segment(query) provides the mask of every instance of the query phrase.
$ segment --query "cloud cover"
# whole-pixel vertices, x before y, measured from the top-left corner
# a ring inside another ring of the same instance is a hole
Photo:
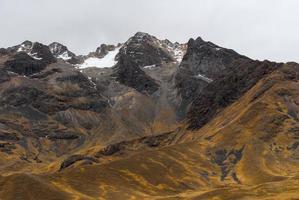
[[[0,47],[6,47],[21,43],[25,40],[39,41],[46,44],[55,41],[63,43],[76,53],[86,53],[92,51],[102,43],[113,43],[124,42],[137,31],[147,32],[162,39],[168,38],[173,41],[187,42],[189,38],[201,37],[222,46],[230,48],[255,59],[268,59],[278,61],[299,61],[299,19],[298,14],[299,0],[293,0],[174,0],[49,0],[0,0]]]

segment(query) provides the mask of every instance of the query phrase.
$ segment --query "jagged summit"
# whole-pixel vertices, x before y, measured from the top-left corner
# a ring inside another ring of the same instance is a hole
[[[147,36],[154,37],[152,36],[148,33],[140,31],[138,31],[133,35],[139,37]]]
[[[179,67],[175,74],[175,83],[182,100],[179,107],[178,112],[179,116],[185,118],[186,111],[191,102],[200,94],[202,90],[212,83],[213,81],[222,76],[225,72],[227,67],[235,61],[242,58],[247,59],[246,57],[239,54],[234,51],[229,49],[223,48],[211,42],[204,41],[200,36],[196,39],[190,39],[187,44],[188,47],[185,54],[183,59],[179,66]]]
[[[115,49],[120,47],[122,44],[119,43],[118,45],[105,44],[101,44],[96,50],[95,52],[91,52],[95,54],[93,56],[100,58],[102,58],[106,56],[110,51],[114,51]]]
[[[125,42],[117,44],[118,45],[104,44],[100,45],[94,52],[91,52],[87,55],[78,56],[67,48],[66,46],[58,42],[54,42],[48,45],[49,50],[55,58],[63,60],[68,63],[75,65],[79,68],[85,68],[94,67],[103,68],[112,67],[116,64],[118,60],[119,54],[127,54],[137,61],[137,65],[140,67],[154,66],[153,65],[159,66],[163,62],[175,62],[180,63],[186,51],[187,44],[173,43],[167,39],[161,40],[147,33],[143,32],[138,32],[135,34]],[[35,59],[41,59],[33,55],[32,50],[35,43],[40,44],[40,43],[27,40],[20,44],[13,47],[11,47],[4,51],[4,49],[2,50],[2,54],[7,53],[13,54],[19,52],[24,52]]]
[[[21,53],[22,52],[27,54],[31,57],[36,60],[45,60],[50,62],[54,62],[55,61],[54,56],[50,50],[49,47],[43,44],[38,42],[34,42],[27,40],[22,43],[18,45],[11,47],[10,47],[6,50],[11,54]]]
[[[149,34],[149,33],[142,32],[138,32],[135,34],[130,38],[129,39],[126,43],[134,42],[135,43],[141,44],[145,42],[155,42],[159,40],[160,39],[158,39],[154,36]]]
[[[31,50],[34,43],[28,40],[27,40],[22,43],[21,44],[17,50],[18,52],[22,51],[29,52]]]
[[[156,65],[160,65],[163,62],[179,62],[181,61],[185,51],[185,44],[173,43],[168,40],[160,40],[153,36],[147,33],[142,32],[138,32],[126,42],[121,50],[121,53],[126,54],[134,60],[138,61],[136,64],[141,67]]]
[[[130,38],[123,44],[113,45],[103,44],[94,51],[85,56],[82,64],[78,65],[79,68],[83,68],[94,67],[103,68],[112,67],[116,65],[118,60],[120,56],[124,55],[128,58],[132,59],[138,67],[144,67],[156,65],[157,66],[164,62],[175,62],[179,63],[182,59],[186,49],[186,44],[173,43],[168,40],[160,40],[153,36],[147,33],[142,32],[138,32]]]
[[[67,61],[72,59],[72,58],[76,56],[73,52],[69,51],[67,47],[57,42],[52,42],[54,43],[49,44],[49,48],[52,53],[56,58],[60,58]]]

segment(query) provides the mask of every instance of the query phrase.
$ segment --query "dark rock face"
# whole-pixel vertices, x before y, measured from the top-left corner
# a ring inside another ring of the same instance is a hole
[[[201,127],[206,124],[209,120],[213,118],[218,111],[229,105],[239,98],[253,86],[262,78],[276,69],[280,68],[283,65],[267,61],[262,62],[245,59],[240,59],[228,66],[222,75],[207,86],[206,86],[192,104],[189,110],[188,116],[189,124],[189,129],[197,129]]]
[[[159,135],[147,136],[129,141],[124,141],[117,143],[111,144],[102,149],[95,154],[96,159],[97,158],[102,158],[108,156],[113,156],[120,155],[124,154],[127,150],[132,150],[137,148],[141,149],[150,148],[162,147],[170,145],[175,141],[177,137],[181,137],[180,133],[178,128],[176,131],[174,131],[163,133]]]
[[[47,122],[47,118],[43,119],[32,119],[32,116],[31,118],[32,124],[31,128],[30,135],[36,138],[47,138],[52,140],[59,139],[70,139],[70,135],[75,135],[75,134],[64,128],[60,128],[54,123],[52,124]]]
[[[80,89],[79,90],[70,92],[66,91],[65,92],[60,94],[68,98],[76,98],[83,97],[88,98],[87,100],[82,102],[76,103],[72,103],[71,106],[72,108],[84,110],[90,110],[96,112],[102,112],[108,105],[107,101],[103,99],[103,98],[100,93],[96,87],[95,83],[92,82],[86,77],[81,73],[77,72],[78,73],[67,76],[59,77],[56,79],[58,82],[65,83],[70,83],[74,85],[78,85]]]
[[[32,47],[30,54],[38,58],[42,58],[41,59],[44,63],[48,64],[56,62],[56,60],[52,54],[48,46],[42,44],[37,42],[35,42]]]
[[[12,71],[21,75],[30,75],[41,71],[49,64],[56,62],[56,60],[53,56],[48,47],[40,43],[32,43],[28,41],[23,43],[21,47],[19,47],[22,51],[15,54],[12,58],[13,59],[8,60],[5,64],[8,70]],[[31,44],[32,46],[29,45]]]
[[[44,113],[51,113],[66,109],[70,106],[65,103],[60,101],[55,97],[48,94],[38,89],[31,87],[18,87],[4,92],[1,96],[0,101],[0,105],[2,106],[6,106],[8,105],[16,107],[23,106],[31,106]]]
[[[97,48],[95,52],[94,51],[93,56],[100,58],[102,58],[107,55],[109,51],[111,51],[115,50],[116,46],[115,45],[111,45],[103,44],[101,46]]]
[[[100,113],[107,107],[108,107],[108,105],[106,101],[102,100],[89,100],[88,102],[80,103],[81,104],[76,104],[72,105],[73,108],[78,109],[84,110],[88,110]]]
[[[204,87],[206,87],[209,83],[200,79],[196,78],[193,74],[193,73],[187,70],[181,69],[179,73],[175,76],[175,86],[178,90],[178,93],[181,98],[181,101],[178,107],[177,112],[179,119],[184,119],[186,115],[186,111],[191,102],[200,94]]]
[[[115,72],[113,76],[116,77],[116,80],[125,85],[133,88],[142,93],[151,95],[152,94],[159,89],[159,85],[150,77],[145,74],[145,72],[140,69],[136,63],[131,60],[126,54],[119,56],[119,61],[115,68]]]
[[[200,38],[195,39],[197,40],[190,39],[188,43],[188,47],[187,52],[184,57],[175,76],[175,85],[182,100],[179,106],[178,111],[178,115],[182,120],[185,116],[186,110],[190,103],[200,94],[203,89],[215,79],[221,75],[222,75],[227,66],[235,60],[242,58],[246,59],[245,57],[238,54],[232,50],[222,48],[210,42],[205,42]]]
[[[237,177],[235,172],[234,171],[235,166],[242,158],[242,153],[244,149],[244,145],[242,148],[238,149],[233,149],[229,151],[225,149],[221,149],[216,151],[212,157],[212,162],[217,164],[220,167],[222,175],[221,176],[221,181],[225,181],[223,180],[231,173],[232,178],[237,182],[240,183],[239,179]]]
[[[195,39],[197,40],[190,39],[188,43],[188,48],[186,53],[180,66],[180,69],[191,71],[195,75],[200,74],[209,78],[214,79],[221,75],[228,65],[234,61],[241,58],[247,58],[239,54],[232,50],[223,48],[216,45],[210,42],[205,41],[200,38]]]
[[[76,72],[69,74],[56,78],[56,81],[63,83],[69,83],[78,85],[82,90],[80,95],[79,93],[78,95],[83,96],[85,95],[90,96],[94,96],[98,97],[97,91],[95,83],[88,79],[88,78],[78,71],[74,71]],[[76,96],[77,94],[75,93],[71,96]]]
[[[100,94],[94,94],[94,99],[89,96],[91,98],[84,102],[78,103],[73,103],[71,99],[59,98],[55,96],[49,94],[43,91],[33,87],[20,87],[18,88],[14,88],[3,93],[0,99],[0,106],[6,106],[8,105],[16,107],[25,106],[31,106],[43,113],[51,114],[71,108],[79,109],[84,110],[90,110],[96,112],[102,112],[109,104],[98,95]],[[83,92],[80,95],[75,97],[80,97],[82,96],[87,97]]]
[[[95,159],[91,157],[80,155],[73,155],[71,156],[62,162],[61,166],[60,167],[60,171],[70,166],[79,161],[90,161],[91,163],[93,162],[97,162],[95,163],[99,162]]]
[[[74,73],[76,74],[71,74],[66,76],[60,77],[59,76],[56,80],[60,82],[69,82],[73,84],[78,84],[81,88],[88,89],[86,88],[94,89],[94,85],[88,80],[88,78],[81,73],[79,72]]]
[[[102,156],[110,156],[116,154],[116,153],[121,151],[123,148],[118,142],[117,144],[113,144],[109,145],[98,152],[97,151],[96,157],[98,158]]]
[[[33,108],[45,114],[54,114],[57,112],[66,110],[72,108],[82,110],[88,110],[100,113],[108,106],[107,100],[102,97],[101,93],[97,90],[96,85],[81,73],[75,70],[74,70],[69,74],[59,75],[56,79],[56,84],[67,83],[71,87],[75,87],[76,91],[63,90],[57,94],[47,87],[41,87],[41,88],[31,85],[12,87],[2,92],[0,98],[0,107],[14,107],[20,109],[26,107]],[[53,69],[32,76],[29,78],[44,78],[55,73],[62,73],[61,69],[53,68]],[[3,69],[0,74],[0,82],[9,81],[10,77],[8,73]],[[26,58],[34,63],[36,61],[25,53],[19,53]],[[31,74],[41,69],[33,71],[29,68],[30,71],[25,74]],[[19,74],[23,73],[25,69],[20,69]],[[46,79],[43,84],[47,85]]]
[[[174,61],[173,59],[162,47],[159,40],[153,36],[150,35],[145,33],[137,32],[133,37],[128,40],[120,50],[119,56],[124,55],[124,53],[129,61],[133,64],[138,67],[142,67],[152,65],[158,65],[163,62],[170,62]]]
[[[11,60],[9,60],[5,63],[6,67],[6,69],[19,74],[22,75],[30,75],[41,71],[45,68],[47,64],[44,62],[39,60],[35,60],[35,59],[31,57],[27,54],[23,52],[19,52],[21,53],[17,53]]]
[[[54,133],[50,133],[50,134],[46,136],[50,139],[53,140],[71,140],[78,139],[79,137],[79,136],[73,133],[65,132],[56,133],[58,132],[52,132]]]

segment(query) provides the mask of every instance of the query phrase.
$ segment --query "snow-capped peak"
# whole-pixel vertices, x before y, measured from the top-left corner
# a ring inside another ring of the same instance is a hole
[[[54,42],[50,44],[49,47],[50,50],[54,57],[55,56],[57,58],[63,59],[64,60],[68,60],[72,59],[73,56],[75,56],[74,53],[70,52],[67,47],[57,42]]]
[[[122,49],[124,53],[130,54],[135,57],[137,57],[142,60],[142,56],[150,56],[143,50],[146,48],[153,48],[157,50],[158,54],[166,56],[165,55],[164,53],[165,53],[169,56],[167,57],[171,57],[174,62],[179,63],[181,62],[185,53],[187,48],[187,44],[180,44],[176,42],[174,43],[166,39],[167,40],[161,40],[147,33],[141,32],[137,32],[134,36],[129,39],[124,45],[123,49]],[[158,63],[147,63],[147,65],[156,64],[160,64]],[[128,48],[129,46],[129,50],[127,50]],[[147,60],[149,59],[144,59]]]
[[[41,60],[43,58],[38,57],[37,52],[32,52],[33,48],[33,47],[35,43],[34,43],[30,41],[26,41],[22,43],[17,50],[17,52],[24,52],[26,53],[33,58],[37,60]]]
[[[34,43],[33,43],[29,41],[26,41],[22,43],[17,50],[17,52],[24,52],[29,53],[32,49]]]

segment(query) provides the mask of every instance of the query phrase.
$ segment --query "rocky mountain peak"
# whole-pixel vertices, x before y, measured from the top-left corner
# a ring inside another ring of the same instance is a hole
[[[138,32],[131,38],[134,40],[138,40],[140,43],[140,41],[153,40],[157,40],[157,38],[147,33],[143,32]]]
[[[36,42],[34,43],[33,43],[32,47],[29,53],[29,55],[33,56],[35,59],[44,60],[49,63],[54,62],[55,62],[56,59],[55,58],[51,52],[48,46],[41,44],[43,43]]]
[[[28,40],[25,41],[19,45],[15,46],[16,47],[11,47],[18,52],[23,52],[30,53],[32,49],[34,43]]]
[[[88,55],[91,56],[99,58],[102,58],[106,56],[110,51],[114,51],[118,46],[109,44],[101,44],[96,50],[95,52],[92,52]]]
[[[67,51],[68,51],[68,48],[65,46],[57,42],[54,42],[50,44],[49,47],[50,50],[54,56],[58,56]]]
[[[137,67],[143,68],[147,68],[151,66],[160,66],[164,63],[180,63],[186,51],[187,45],[185,44],[173,43],[168,40],[160,40],[154,36],[147,33],[142,32],[138,32],[130,38],[124,43],[120,43],[116,45],[106,44],[101,44],[95,51],[90,53],[86,56],[82,56],[81,63],[79,64],[76,63],[78,68],[89,68],[93,67],[98,68],[110,68],[116,65],[119,61],[121,57],[126,60],[131,60],[123,63],[133,63]],[[118,65],[118,67],[126,67],[122,65]]]
[[[129,39],[123,46],[120,51],[120,54],[127,54],[130,59],[138,65],[136,66],[143,67],[155,65],[158,66],[164,63],[176,62],[180,62],[185,52],[184,45],[177,43],[173,43],[168,40],[160,40],[154,36],[147,33],[141,32],[137,32],[134,36]]]
[[[199,36],[198,36],[195,41],[198,43],[207,43]]]
[[[28,40],[24,41],[20,46],[19,51],[25,51],[31,49],[34,43]]]
[[[202,91],[206,87],[219,77],[223,75],[227,67],[232,63],[237,60],[242,58],[247,59],[246,57],[239,54],[232,50],[220,47],[221,46],[216,45],[211,42],[205,41],[200,37],[196,39],[190,39],[188,42],[186,53],[180,65],[178,70],[175,75],[175,79],[176,85],[178,89],[178,93],[181,97],[181,101],[179,110],[180,116],[185,117],[184,115],[188,106]]]
[[[43,44],[38,42],[34,42],[27,40],[25,41],[19,45],[14,46],[7,49],[7,51],[11,53],[13,55],[21,52],[25,53],[31,57],[36,60],[43,60],[46,62],[50,63],[55,61],[55,59],[50,50],[49,47]]]
[[[54,42],[50,44],[49,47],[50,50],[54,57],[55,56],[57,58],[64,59],[62,60],[69,61],[75,57],[77,56],[72,52],[68,50],[68,48],[60,43],[56,42]]]
[[[5,68],[10,71],[17,73],[21,75],[31,75],[39,72],[46,68],[47,65],[56,62],[56,60],[49,49],[49,47],[40,43],[36,42],[25,41],[20,45],[18,45],[14,47],[8,48],[11,55],[9,59],[5,62]]]
[[[201,75],[213,79],[222,74],[222,71],[226,68],[224,67],[228,65],[235,60],[241,58],[247,58],[241,55],[234,51],[230,49],[223,48],[211,42],[205,41],[200,37],[195,40],[191,38],[188,42],[188,48],[185,56],[180,66],[180,68],[191,71],[196,75]]]

